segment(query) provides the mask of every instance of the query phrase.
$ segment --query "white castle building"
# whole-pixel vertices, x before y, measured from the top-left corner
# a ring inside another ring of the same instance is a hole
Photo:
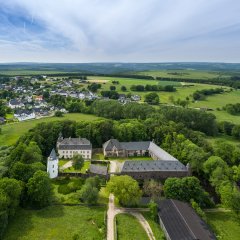
[[[57,150],[60,158],[70,159],[76,154],[83,155],[81,156],[85,159],[91,159],[92,157],[92,145],[90,141],[85,138],[63,138],[61,134],[60,135],[57,142]]]
[[[48,156],[47,165],[47,171],[48,173],[50,178],[54,178],[58,177],[58,165],[59,161],[55,151],[53,148],[52,150],[49,157]]]

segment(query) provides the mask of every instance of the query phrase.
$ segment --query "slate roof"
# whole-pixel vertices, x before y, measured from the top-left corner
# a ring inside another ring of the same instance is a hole
[[[107,175],[107,168],[106,166],[102,166],[94,164],[91,164],[90,167],[89,171],[92,173],[98,174],[101,175]]]
[[[122,167],[121,171],[122,173],[127,172],[145,172],[149,171],[152,172],[158,172],[165,171],[163,172],[170,171],[188,171],[187,169],[181,162],[177,161],[157,160],[152,160],[148,161],[142,160],[133,160],[135,161],[129,160],[131,161],[125,161]]]
[[[16,99],[12,99],[8,102],[12,105],[18,105],[23,104],[18,100]]]
[[[154,152],[153,153],[157,158],[159,160],[164,160],[175,161],[179,161],[167,152],[158,146],[153,142],[150,142],[149,149],[150,152]]]
[[[111,139],[109,140],[103,144],[103,148],[107,151],[111,151],[114,146],[119,150],[123,150],[123,148],[120,142],[116,139]]]
[[[124,149],[129,150],[147,150],[149,149],[150,141],[142,141],[138,142],[121,142],[121,145]]]
[[[54,148],[53,148],[49,156],[49,159],[52,160],[56,160],[57,158],[57,156]]]
[[[158,204],[159,208],[158,215],[162,222],[171,240],[216,240],[215,236],[208,226],[196,213],[192,207],[188,204],[177,200],[168,199],[162,201]]]
[[[64,138],[59,144],[58,149],[63,150],[90,150],[92,149],[92,145],[89,140],[88,140],[85,138]]]
[[[120,142],[116,139],[111,139],[109,140],[103,144],[103,149],[104,147],[105,151],[110,151],[115,147],[119,150],[135,151],[142,150],[148,151],[153,153],[159,161],[160,160],[165,160],[174,161],[178,161],[178,160],[161,148],[151,141],[147,141],[131,142]]]

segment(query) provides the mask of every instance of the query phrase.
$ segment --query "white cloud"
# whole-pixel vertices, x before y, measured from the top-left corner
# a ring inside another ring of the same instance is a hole
[[[24,13],[28,15],[29,19],[34,19],[34,23],[39,23],[45,28],[44,32],[38,33],[27,32],[25,38],[21,35],[21,41],[16,42],[12,41],[12,50],[10,38],[8,45],[5,49],[6,55],[0,57],[0,61],[13,60],[14,54],[7,56],[7,51],[17,54],[25,50],[25,58],[32,60],[42,58],[42,61],[57,61],[62,62],[62,56],[67,61],[139,61],[189,61],[194,60],[205,61],[215,59],[221,61],[240,61],[234,48],[239,50],[240,44],[237,40],[240,36],[239,28],[235,28],[234,35],[231,31],[232,26],[240,26],[240,2],[236,0],[163,0],[49,0],[10,0],[6,1],[0,0],[0,6],[18,14]],[[25,45],[28,40],[30,45]],[[34,51],[37,56],[33,56]],[[0,41],[0,50],[2,46]]]

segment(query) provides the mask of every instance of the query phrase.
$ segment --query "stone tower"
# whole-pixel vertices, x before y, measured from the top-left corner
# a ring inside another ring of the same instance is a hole
[[[52,150],[49,157],[48,156],[47,165],[47,171],[49,175],[50,178],[54,178],[58,177],[58,158],[54,149],[52,149]]]

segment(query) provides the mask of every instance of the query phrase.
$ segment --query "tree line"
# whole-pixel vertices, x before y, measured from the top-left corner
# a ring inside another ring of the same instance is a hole
[[[218,94],[220,94],[224,92],[224,89],[222,88],[217,88],[215,89],[207,89],[199,90],[195,91],[192,95],[194,100],[203,100],[208,96]]]
[[[234,115],[239,115],[240,113],[240,103],[235,103],[237,104],[227,104],[227,105],[223,107],[223,110],[227,111],[229,114]]]
[[[138,92],[147,91],[160,91],[171,92],[175,92],[176,90],[176,88],[172,85],[160,86],[162,85],[154,85],[146,84],[145,86],[143,85],[132,85],[130,88],[131,91],[140,91]]]

